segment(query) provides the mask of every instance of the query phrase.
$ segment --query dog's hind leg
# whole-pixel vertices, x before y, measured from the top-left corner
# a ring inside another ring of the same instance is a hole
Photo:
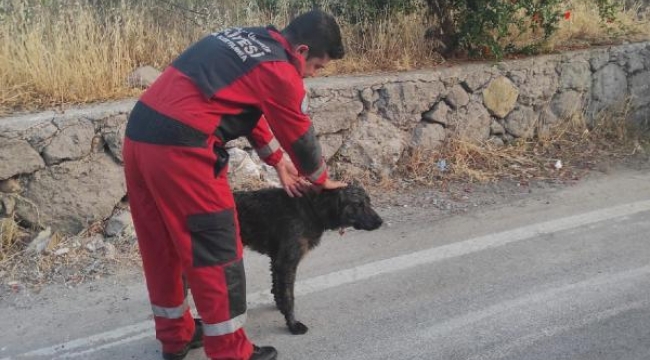
[[[288,266],[286,265],[275,267],[273,272],[278,274],[274,276],[274,283],[278,284],[274,286],[276,294],[276,305],[285,317],[286,323],[291,333],[295,335],[305,334],[308,330],[308,327],[295,319],[294,306],[294,287],[297,268],[297,264],[292,264]]]

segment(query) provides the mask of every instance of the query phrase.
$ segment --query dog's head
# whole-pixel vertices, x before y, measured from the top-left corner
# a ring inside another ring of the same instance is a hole
[[[327,200],[318,205],[324,207],[327,212],[328,221],[334,228],[343,227],[352,227],[359,230],[374,230],[380,227],[383,223],[382,219],[371,206],[370,198],[364,189],[359,184],[351,184],[344,188],[322,192],[321,196]]]

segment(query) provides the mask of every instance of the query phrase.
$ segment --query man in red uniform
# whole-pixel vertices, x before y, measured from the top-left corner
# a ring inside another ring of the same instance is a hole
[[[341,182],[329,179],[319,144],[306,111],[305,91],[302,78],[313,75],[331,60],[343,58],[344,52],[339,28],[333,17],[320,11],[311,11],[296,18],[281,32],[272,27],[235,28],[208,35],[184,51],[140,98],[129,116],[123,152],[128,194],[155,323],[156,337],[161,342],[164,359],[182,360],[189,350],[203,345],[209,359],[258,360],[274,359],[278,356],[274,347],[257,347],[250,343],[243,329],[246,317],[245,278],[235,205],[227,179],[228,154],[224,148],[225,142],[246,135],[262,160],[275,167],[286,191],[292,196],[298,196],[310,187],[326,190],[346,186]],[[186,298],[188,286],[201,319],[193,319]],[[292,161],[283,160],[283,148]]]

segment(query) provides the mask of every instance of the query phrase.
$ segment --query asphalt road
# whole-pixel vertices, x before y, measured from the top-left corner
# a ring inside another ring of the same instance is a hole
[[[245,328],[256,344],[277,346],[281,359],[312,360],[345,359],[405,359],[611,360],[650,360],[650,172],[629,172],[605,176],[557,191],[533,194],[523,199],[446,218],[434,218],[424,209],[385,209],[381,211],[390,225],[372,233],[350,232],[342,237],[335,233],[327,234],[322,245],[309,255],[299,269],[297,293],[297,318],[311,328],[305,336],[289,335],[281,316],[270,303],[267,259],[247,252],[249,319]],[[153,338],[152,323],[141,276],[127,273],[73,289],[54,286],[36,294],[20,294],[0,302],[0,359],[159,359],[158,344]],[[206,359],[200,349],[188,355],[187,360]]]

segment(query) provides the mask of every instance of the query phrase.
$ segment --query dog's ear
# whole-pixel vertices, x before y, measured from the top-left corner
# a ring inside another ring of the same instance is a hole
[[[353,179],[349,182],[349,186],[350,185],[354,187],[362,187],[362,185],[357,179]]]

